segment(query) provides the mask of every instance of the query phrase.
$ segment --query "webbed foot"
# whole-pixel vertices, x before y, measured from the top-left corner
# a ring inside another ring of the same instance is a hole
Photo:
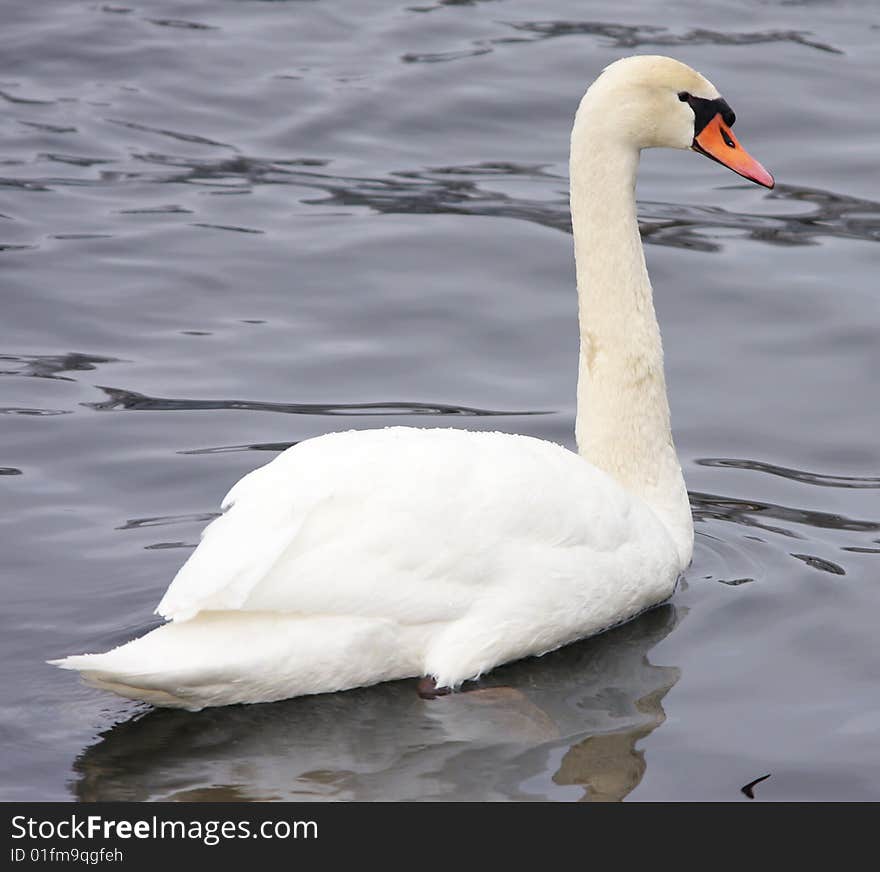
[[[432,676],[424,676],[417,682],[417,693],[420,698],[429,700],[442,696],[452,693],[451,688],[447,687],[438,687],[435,680]]]

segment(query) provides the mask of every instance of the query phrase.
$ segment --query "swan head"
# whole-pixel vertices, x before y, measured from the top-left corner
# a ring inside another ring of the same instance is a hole
[[[734,112],[710,81],[684,63],[665,56],[633,56],[618,60],[606,67],[584,96],[576,123],[587,123],[592,127],[600,124],[602,136],[619,146],[639,149],[657,147],[691,149],[704,155],[752,181],[769,188],[775,185],[772,175],[744,150],[731,131],[736,118]]]

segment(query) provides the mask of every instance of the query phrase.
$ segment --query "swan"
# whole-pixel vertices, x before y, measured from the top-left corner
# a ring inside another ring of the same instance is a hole
[[[176,575],[156,610],[168,623],[107,653],[70,656],[50,663],[80,672],[89,684],[155,705],[191,709],[338,691],[395,679],[420,678],[425,697],[449,691],[505,662],[540,654],[616,625],[669,598],[693,554],[693,526],[688,497],[672,438],[660,336],[637,221],[635,182],[641,149],[655,147],[691,149],[770,189],[773,177],[741,147],[731,131],[735,114],[710,81],[680,61],[660,56],[634,56],[611,63],[589,87],[576,112],[571,139],[570,183],[580,334],[575,452],[537,438],[500,433],[398,427],[333,433],[303,441],[241,479],[226,495],[222,514],[205,529],[199,545]]]

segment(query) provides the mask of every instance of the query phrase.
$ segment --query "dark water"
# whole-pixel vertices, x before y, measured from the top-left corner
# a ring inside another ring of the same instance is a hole
[[[2,616],[2,799],[745,799],[739,787],[767,773],[757,799],[879,799],[880,458],[878,454],[880,122],[867,97],[875,92],[880,13],[874,2],[439,2],[78,2],[6,4],[0,34],[0,294],[0,445]],[[504,429],[572,444],[577,336],[566,189],[568,131],[578,98],[605,63],[634,51],[670,53],[706,73],[738,110],[738,137],[778,178],[770,193],[686,152],[645,155],[638,196],[663,332],[676,436],[698,529],[694,563],[672,603],[612,632],[542,658],[496,670],[485,693],[423,703],[408,681],[344,694],[193,714],[151,710],[84,687],[43,660],[113,646],[155,625],[151,610],[232,482],[295,441],[336,429],[402,424]]]

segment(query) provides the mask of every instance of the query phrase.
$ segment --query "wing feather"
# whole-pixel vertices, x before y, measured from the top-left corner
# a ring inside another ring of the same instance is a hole
[[[205,529],[200,545],[177,574],[156,611],[179,622],[207,610],[269,610],[310,614],[376,615],[408,623],[448,621],[460,616],[512,574],[527,569],[516,565],[522,554],[539,548],[547,571],[547,549],[611,552],[636,535],[635,525],[648,523],[639,505],[611,479],[561,446],[524,436],[448,429],[390,428],[330,434],[300,443],[240,480],[222,501],[225,512]]]

